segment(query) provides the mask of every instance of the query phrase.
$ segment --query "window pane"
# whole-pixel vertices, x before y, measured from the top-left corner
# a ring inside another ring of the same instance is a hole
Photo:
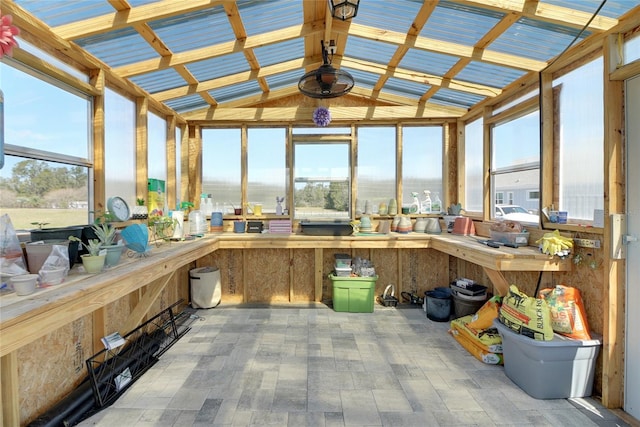
[[[167,180],[166,131],[166,121],[155,114],[149,113],[148,118],[148,177],[165,181],[165,185]]]
[[[21,147],[46,151],[89,160],[90,130],[90,112],[92,103],[88,97],[82,96],[77,92],[70,92],[50,83],[0,62],[0,73],[3,83],[4,100],[5,144],[12,144]]]
[[[349,208],[350,204],[349,191],[350,186],[349,143],[318,143],[296,143],[294,148],[295,214],[295,219],[307,219],[330,218],[345,219],[349,218]]]
[[[388,204],[391,198],[395,198],[396,186],[396,127],[360,127],[358,132],[357,185],[357,193],[356,214],[364,211],[366,201],[368,201],[373,213],[377,213],[380,203]]]
[[[233,213],[233,208],[241,208],[241,129],[204,129],[202,133],[203,144],[202,151],[202,192],[208,194],[212,194],[214,206],[223,207],[227,214]]]
[[[465,199],[463,203],[463,208],[470,212],[482,212],[483,208],[483,119],[479,119],[469,123],[465,127],[465,146],[464,150],[465,166]]]
[[[531,191],[539,191],[539,153],[540,149],[539,136],[539,114],[537,110],[526,115],[498,125],[492,128],[492,184],[493,204],[498,205],[495,195],[502,194],[504,204],[521,206],[524,210],[523,215],[506,218],[516,220],[516,221],[538,223],[537,211],[539,204],[537,200],[532,200],[528,196]],[[534,211],[533,215],[526,213]]]
[[[402,167],[403,191],[402,200],[403,206],[409,206],[412,201],[412,192],[416,192],[420,201],[424,199],[424,190],[430,191],[432,201],[438,196],[443,204],[442,179],[443,147],[443,128],[439,126],[432,126],[428,127],[404,127],[402,131]]]
[[[16,230],[26,230],[40,227],[36,223],[42,223],[45,228],[84,224],[88,223],[88,194],[89,172],[88,168],[7,155],[5,159],[5,165],[0,171],[0,206],[2,214],[8,214]]]
[[[562,124],[558,130],[559,157],[558,161],[559,179],[558,210],[567,211],[569,218],[589,221],[593,220],[594,209],[604,209],[604,165],[602,159],[604,147],[603,106],[603,92],[602,79],[603,69],[602,58],[599,58],[559,78],[554,81],[554,98],[557,105],[558,116],[555,121]]]
[[[247,200],[252,207],[255,203],[262,203],[262,214],[275,214],[276,208],[276,198],[282,198],[286,196],[287,190],[286,181],[287,177],[286,170],[286,128],[271,129],[267,128],[248,129],[247,177],[248,181],[247,188]],[[282,207],[286,208],[288,201],[284,200]]]
[[[136,198],[146,195],[136,195],[136,168],[135,103],[113,91],[106,89],[105,94],[105,189],[106,197],[121,196],[131,207],[135,206]]]
[[[43,223],[47,227],[86,224],[89,219],[89,184],[91,176],[90,136],[92,132],[90,117],[91,98],[63,84],[56,85],[52,78],[22,67],[18,62],[14,67],[0,62],[0,73],[3,82],[4,102],[4,131],[5,153],[4,164],[0,172],[0,209],[11,217],[13,225],[18,229],[29,229]]]
[[[181,167],[181,160],[182,132],[180,127],[176,127],[175,132],[175,138],[176,146],[175,157],[176,183],[176,204],[179,205],[181,201],[182,188],[181,175],[182,172]],[[174,207],[170,207],[169,206],[170,210]]]

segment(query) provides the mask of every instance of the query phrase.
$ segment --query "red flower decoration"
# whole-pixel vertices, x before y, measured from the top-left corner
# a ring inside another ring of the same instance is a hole
[[[20,34],[19,30],[16,26],[12,25],[12,15],[5,15],[0,17],[0,59],[5,55],[11,56],[13,51],[13,47],[18,45],[17,41],[15,40],[15,36]]]

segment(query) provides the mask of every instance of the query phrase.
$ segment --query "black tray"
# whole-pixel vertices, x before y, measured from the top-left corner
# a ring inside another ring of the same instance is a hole
[[[319,222],[301,222],[300,225],[303,234],[321,236],[347,236],[353,234],[353,227],[349,223],[341,222],[317,221]]]

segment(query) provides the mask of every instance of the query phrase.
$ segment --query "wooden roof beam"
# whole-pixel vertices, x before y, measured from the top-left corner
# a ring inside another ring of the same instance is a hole
[[[514,12],[528,18],[578,29],[582,29],[592,17],[592,14],[574,9],[549,4],[541,1],[523,0],[452,0],[453,2],[474,7],[505,13]],[[587,28],[591,31],[595,32],[606,31],[618,24],[618,19],[610,18],[603,16],[596,16]]]
[[[440,40],[421,37],[416,37],[414,41],[405,34],[352,23],[350,28],[348,34],[377,41],[396,44],[397,45],[407,45],[419,49],[456,56],[473,59],[479,61],[526,71],[538,71],[542,69],[546,66],[546,62],[535,60],[529,58],[487,50],[480,50],[470,46]]]
[[[155,71],[212,58],[235,53],[241,52],[245,49],[255,48],[281,42],[322,32],[321,23],[317,21],[310,24],[297,25],[274,31],[253,36],[248,36],[245,41],[236,40],[189,51],[174,54],[170,57],[164,58],[156,58],[122,66],[114,69],[114,72],[124,77],[129,77]]]
[[[192,0],[186,1],[162,0],[153,3],[116,12],[68,24],[58,26],[53,28],[54,32],[64,39],[71,40],[95,35],[139,24],[196,11],[213,7],[223,4],[225,0]]]

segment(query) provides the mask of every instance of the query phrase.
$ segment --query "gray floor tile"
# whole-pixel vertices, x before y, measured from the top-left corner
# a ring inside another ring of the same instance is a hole
[[[626,426],[619,418],[590,398],[543,400],[533,399],[505,376],[503,367],[484,364],[473,357],[448,334],[449,323],[429,321],[421,309],[376,307],[374,313],[339,313],[319,304],[312,308],[301,306],[223,306],[197,312],[204,320],[193,324],[191,330],[162,356],[159,361],[123,394],[114,404],[82,422],[80,426],[213,426],[226,427],[251,426],[314,427],[380,426],[418,427],[429,426]]]

